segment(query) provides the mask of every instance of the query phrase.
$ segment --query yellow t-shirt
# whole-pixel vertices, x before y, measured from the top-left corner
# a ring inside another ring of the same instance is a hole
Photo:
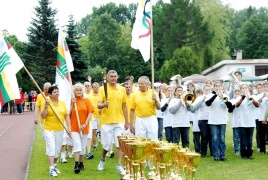
[[[121,86],[117,85],[116,84],[116,88],[111,87],[108,83],[107,85],[108,96],[109,106],[107,109],[106,107],[102,109],[101,116],[101,124],[123,123],[125,122],[125,120],[123,112],[122,104],[126,103],[126,99],[127,97],[125,88]],[[104,91],[104,87],[102,85],[99,90],[99,97],[98,101],[101,102],[107,101],[106,100]]]
[[[130,93],[130,95],[127,95],[127,99],[126,103],[128,112],[128,122],[130,122],[130,109],[131,101],[133,97],[133,93]],[[136,122],[136,116],[134,116],[134,118],[133,122]]]
[[[133,85],[132,86],[131,92],[133,93],[137,92],[137,87]]]
[[[38,105],[40,114],[39,121],[40,123],[44,123],[45,119],[44,120],[41,116],[41,112],[43,112],[40,110],[44,109],[45,103],[45,98],[47,99],[51,98],[50,97],[45,95],[44,93],[43,93],[45,97],[44,99],[44,97],[40,94],[37,95],[36,104],[37,107]]]
[[[143,93],[144,92],[139,91],[135,93],[134,94],[131,103],[130,108],[135,110],[135,115],[141,117],[148,117],[154,115],[156,115],[156,108],[152,99],[152,90],[150,89],[148,89],[147,92]],[[157,97],[158,102],[159,101],[159,97],[158,97],[157,93],[155,93]]]
[[[61,124],[57,117],[54,113],[50,107],[49,105],[47,111],[47,116],[44,122],[44,130],[55,131],[60,131],[64,130],[64,128]],[[66,123],[65,120],[65,115],[69,113],[68,112],[65,102],[61,100],[58,100],[58,104],[54,104],[50,99],[50,104],[56,112],[57,113],[59,117],[62,122],[62,123]],[[42,108],[42,110],[41,113],[43,110]]]
[[[94,118],[99,118],[100,116],[99,112],[98,114],[98,109],[97,105],[99,96],[97,95],[99,94],[96,94],[92,93],[91,95],[90,93],[88,97],[93,107],[94,112],[93,112],[92,116],[96,117]]]

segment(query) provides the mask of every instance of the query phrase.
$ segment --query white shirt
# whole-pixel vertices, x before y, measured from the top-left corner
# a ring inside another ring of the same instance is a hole
[[[173,116],[169,111],[170,106],[169,104],[167,108],[163,113],[163,127],[172,127],[173,123]],[[164,98],[161,102],[161,107],[162,107],[168,102],[169,98]]]
[[[208,124],[218,125],[223,124],[227,124],[228,118],[228,109],[227,107],[220,97],[217,96],[209,107],[209,113]],[[210,99],[215,94],[210,94],[206,100],[206,101]]]
[[[231,124],[230,122],[231,128],[238,128],[239,123],[240,125],[240,121],[241,115],[240,117],[241,109],[240,107],[235,107],[231,115]],[[241,96],[237,97],[236,99],[232,99],[231,101],[232,105],[235,105],[241,98]]]
[[[180,99],[176,98],[175,98],[171,100],[169,104],[170,107],[169,110],[172,115],[173,120],[173,124],[172,127],[190,127],[190,123],[189,114],[190,113],[192,112],[187,111],[185,107],[182,104]]]
[[[192,113],[192,117],[191,115],[193,123],[192,130],[194,132],[200,132],[200,130],[198,124],[198,111],[194,111],[196,112]]]
[[[255,106],[251,101],[250,103],[246,97],[242,102],[239,107],[241,108],[240,115],[240,124],[239,122],[238,127],[254,127],[256,126],[255,119],[255,115],[256,114],[252,113],[256,107]]]

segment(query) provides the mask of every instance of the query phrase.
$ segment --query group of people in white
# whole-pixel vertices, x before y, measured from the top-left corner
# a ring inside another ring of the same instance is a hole
[[[70,145],[69,158],[73,153],[75,161],[74,174],[85,170],[83,162],[85,154],[88,159],[94,158],[90,151],[93,142],[93,150],[97,150],[98,142],[96,135],[99,130],[101,135],[102,153],[101,159],[97,167],[98,170],[103,171],[105,167],[107,153],[115,146],[115,152],[117,160],[116,171],[120,173],[124,171],[121,162],[122,156],[117,137],[122,134],[129,133],[157,140],[165,140],[174,143],[181,142],[183,147],[189,147],[190,142],[189,137],[191,122],[192,124],[193,139],[195,150],[203,157],[207,156],[209,146],[209,155],[213,157],[214,161],[226,161],[225,152],[226,148],[225,139],[226,127],[231,112],[231,125],[233,129],[234,153],[244,159],[252,159],[253,150],[252,145],[253,133],[255,126],[257,130],[257,144],[259,153],[266,154],[265,143],[266,145],[267,118],[268,82],[259,83],[253,88],[241,81],[242,75],[240,71],[233,72],[234,81],[230,85],[228,93],[224,93],[224,87],[221,81],[206,80],[201,88],[197,88],[192,82],[182,85],[182,77],[178,75],[174,82],[169,85],[165,84],[151,88],[151,83],[148,77],[144,76],[139,77],[138,82],[134,84],[134,78],[129,75],[121,85],[117,83],[118,75],[116,71],[110,70],[107,74],[107,83],[100,87],[97,82],[91,83],[91,79],[83,84],[78,83],[73,86],[73,95],[69,112],[66,104],[59,97],[59,88],[49,83],[44,83],[44,92],[37,97],[34,122],[42,125],[44,139],[46,143],[46,152],[49,162],[49,175],[56,177],[60,172],[57,167],[58,157],[61,156],[60,162],[67,162],[65,153],[66,145]],[[59,119],[66,125],[65,131]],[[163,128],[165,133],[163,138]]]

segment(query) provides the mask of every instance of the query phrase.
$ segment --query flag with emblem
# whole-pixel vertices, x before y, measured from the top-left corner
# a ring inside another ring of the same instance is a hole
[[[131,47],[135,49],[139,49],[140,52],[145,62],[147,62],[150,58],[150,44],[151,38],[151,18],[152,20],[151,1],[149,0],[140,0],[136,13],[136,17],[132,32],[132,36]]]
[[[72,90],[70,78],[70,72],[74,71],[73,63],[72,60],[70,52],[64,35],[60,27],[59,29],[58,40],[57,53],[56,72],[56,83],[59,89],[59,98],[64,101],[65,101],[67,108],[70,107],[71,98]]]
[[[17,81],[16,74],[24,65],[23,63],[5,36],[1,33],[0,36],[0,101],[1,105],[12,100],[20,98],[20,95]]]

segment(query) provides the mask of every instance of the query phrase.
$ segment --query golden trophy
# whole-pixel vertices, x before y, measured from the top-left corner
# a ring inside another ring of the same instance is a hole
[[[177,153],[178,163],[177,161],[178,165],[177,163],[178,169],[178,174],[183,178],[181,179],[186,179],[186,172],[187,164],[185,158],[185,154],[188,150],[188,148],[182,148],[178,150],[177,149]]]
[[[133,142],[136,140],[134,138],[129,136],[124,136],[126,137],[118,137],[119,141],[119,145],[122,152],[123,158],[124,156],[124,161],[125,171],[121,173],[121,177],[124,179],[129,179],[130,176],[132,172],[131,165],[130,161],[128,155],[129,157],[129,151],[130,151],[128,146],[125,144]]]
[[[189,180],[193,180],[195,179],[195,175],[196,169],[199,165],[200,163],[200,158],[201,160],[200,154],[193,152],[186,152],[185,154],[186,158],[186,162],[188,167],[188,178]]]
[[[170,164],[171,156],[171,148],[169,147],[160,147],[158,148],[154,148],[154,153],[156,158],[156,162],[157,170],[159,170],[160,175],[160,179],[163,180],[166,178],[166,164]]]

